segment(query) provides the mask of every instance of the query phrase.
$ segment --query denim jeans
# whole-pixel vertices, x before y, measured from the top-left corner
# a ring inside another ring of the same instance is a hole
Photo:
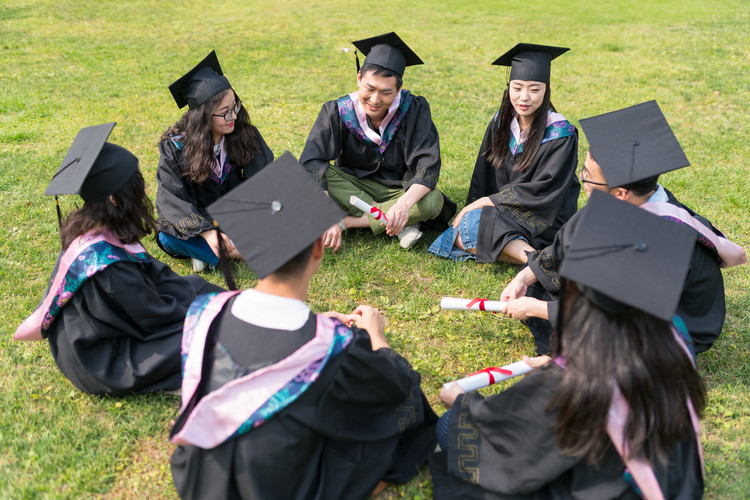
[[[447,451],[448,447],[448,425],[450,420],[451,410],[447,410],[439,419],[436,425],[436,435],[437,441],[441,449]]]
[[[468,259],[476,259],[475,254],[460,249],[454,245],[456,239],[456,235],[460,232],[461,239],[465,249],[475,249],[478,241],[478,231],[480,218],[482,209],[476,209],[465,213],[459,223],[459,227],[454,229],[452,226],[445,230],[428,248],[428,252],[444,258],[448,258],[455,261],[464,261]]]
[[[182,240],[173,236],[163,232],[158,232],[158,240],[161,245],[167,252],[176,256],[193,258],[208,263],[211,267],[216,267],[219,262],[219,258],[213,251],[204,238],[200,236],[193,237],[186,240]]]

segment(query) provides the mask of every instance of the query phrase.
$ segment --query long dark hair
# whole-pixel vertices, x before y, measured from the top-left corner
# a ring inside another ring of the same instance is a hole
[[[115,203],[108,196],[97,202],[87,202],[79,209],[69,214],[61,224],[60,233],[62,248],[66,249],[75,238],[98,228],[108,229],[118,239],[126,243],[134,243],[154,231],[155,223],[153,215],[153,205],[146,193],[144,178],[138,168],[126,183],[117,191],[111,195]]]
[[[551,102],[551,88],[547,83],[542,103],[535,113],[528,135],[523,147],[523,151],[513,168],[518,171],[523,172],[530,167],[541,145],[545,133],[548,111],[556,111]],[[509,150],[509,143],[511,135],[510,125],[514,115],[514,109],[510,101],[509,88],[506,87],[503,96],[498,118],[498,128],[489,150],[483,153],[488,156],[489,162],[496,168],[501,168],[504,160]]]
[[[236,99],[240,99],[232,89],[228,89],[212,97],[196,107],[185,112],[177,123],[167,129],[160,139],[165,140],[178,135],[182,135],[183,153],[187,163],[187,168],[183,175],[191,182],[202,183],[210,178],[211,166],[215,160],[213,149],[213,138],[211,133],[212,115],[228,92],[233,92]],[[234,132],[225,136],[225,145],[228,163],[240,169],[248,164],[260,150],[260,144],[243,103],[235,121]]]
[[[631,410],[625,425],[625,436],[631,456],[641,455],[652,463],[657,459],[662,461],[675,444],[693,433],[690,415],[685,400],[689,397],[700,416],[705,406],[706,396],[703,382],[686,353],[673,336],[670,323],[633,308],[621,315],[611,315],[598,307],[580,292],[575,283],[566,282],[559,320],[559,333],[552,347],[553,356],[564,355],[567,367],[557,392],[549,406],[558,408],[556,439],[562,451],[570,456],[585,457],[589,463],[597,463],[611,444],[605,425],[612,396],[612,383],[616,381]]]

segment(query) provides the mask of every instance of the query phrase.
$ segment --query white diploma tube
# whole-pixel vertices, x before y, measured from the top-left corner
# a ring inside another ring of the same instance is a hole
[[[493,301],[482,299],[466,299],[451,297],[443,297],[441,300],[440,305],[442,309],[465,310],[499,312],[504,312],[507,304],[507,302],[501,301]]]
[[[523,361],[519,361],[499,368],[488,368],[464,378],[459,379],[453,382],[447,382],[442,387],[448,389],[453,383],[458,383],[464,391],[469,392],[521,375],[528,373],[534,369],[530,365]]]
[[[383,223],[387,223],[388,221],[384,213],[379,209],[370,205],[357,197],[353,195],[350,198],[350,204],[361,210],[365,213],[377,220],[382,220]]]

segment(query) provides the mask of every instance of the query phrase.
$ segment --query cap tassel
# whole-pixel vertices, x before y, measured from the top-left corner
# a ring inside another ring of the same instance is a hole
[[[58,195],[55,195],[55,201],[57,216],[58,223],[58,227],[60,230],[62,221],[61,210],[59,204],[59,200]]]
[[[358,74],[360,71],[360,63],[358,57],[358,51],[355,49],[354,53],[355,57],[357,72]]]
[[[221,271],[224,276],[228,289],[233,291],[237,289],[236,284],[233,278],[226,245],[224,241],[223,234],[218,226],[218,222],[214,221],[213,222],[218,238],[219,262],[219,266]]]
[[[630,171],[629,179],[631,183],[633,178],[634,172],[634,168],[636,149],[640,144],[638,140],[634,140],[633,144]]]

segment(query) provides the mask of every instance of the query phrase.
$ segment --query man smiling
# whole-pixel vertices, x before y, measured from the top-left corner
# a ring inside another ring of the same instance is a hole
[[[357,91],[324,104],[308,137],[300,162],[327,194],[346,210],[347,216],[328,230],[324,236],[325,246],[336,250],[340,247],[342,231],[351,228],[370,228],[376,235],[385,231],[389,236],[397,236],[402,247],[409,248],[422,236],[417,223],[439,217],[445,227],[456,206],[435,189],[441,166],[438,132],[432,120],[427,100],[401,88],[405,66],[423,64],[422,60],[393,32],[352,43],[367,57],[360,69],[358,57]],[[381,210],[388,222],[372,218],[348,202],[352,194]]]

